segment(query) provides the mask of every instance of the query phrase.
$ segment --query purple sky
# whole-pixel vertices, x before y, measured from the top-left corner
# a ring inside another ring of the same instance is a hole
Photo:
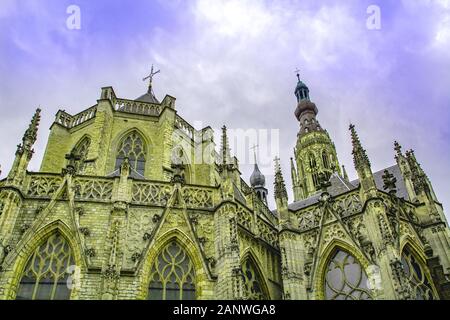
[[[405,149],[415,148],[417,158],[433,183],[438,197],[450,213],[450,111],[450,0],[320,1],[316,0],[246,1],[180,1],[35,0],[1,0],[0,5],[0,133],[3,138],[0,159],[4,178],[9,169],[16,149],[35,107],[43,107],[43,118],[35,155],[30,166],[30,170],[38,170],[45,146],[49,128],[59,107],[74,114],[95,104],[102,86],[112,85],[119,97],[134,98],[147,90],[142,80],[153,62],[162,72],[155,79],[155,93],[161,99],[167,94],[177,97],[177,108],[182,116],[193,124],[201,120],[204,126],[250,129],[280,129],[280,153],[285,178],[290,189],[289,157],[293,154],[298,125],[293,113],[297,104],[293,92],[296,82],[294,71],[299,66],[303,79],[311,89],[311,97],[319,109],[319,122],[328,130],[336,145],[341,164],[345,164],[352,179],[357,176],[353,168],[348,125],[351,120],[355,124],[375,170],[394,164],[393,141],[397,139]],[[381,8],[381,30],[366,29],[367,7],[373,4]],[[81,10],[81,30],[71,30],[66,27],[68,5],[78,5]],[[260,154],[262,171],[267,174],[268,186],[272,196],[272,164]],[[243,176],[248,179],[253,168],[241,158]]]

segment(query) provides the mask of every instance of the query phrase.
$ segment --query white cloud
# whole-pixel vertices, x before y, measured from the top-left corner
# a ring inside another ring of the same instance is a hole
[[[74,113],[95,103],[101,86],[114,85],[117,95],[129,98],[137,97],[146,87],[140,81],[152,62],[163,71],[155,80],[155,90],[160,100],[166,93],[177,97],[177,109],[182,116],[192,123],[201,120],[204,124],[219,128],[224,124],[231,128],[280,129],[280,151],[285,179],[290,190],[289,157],[293,156],[298,124],[293,114],[297,103],[293,94],[296,80],[294,70],[299,66],[303,78],[310,88],[312,97],[319,109],[319,120],[330,133],[337,146],[339,158],[353,176],[350,141],[347,128],[350,121],[355,122],[375,170],[393,164],[393,140],[398,139],[407,147],[417,148],[417,155],[435,184],[438,194],[450,194],[446,182],[450,175],[450,170],[446,164],[450,159],[448,154],[437,155],[434,147],[445,143],[441,135],[444,119],[434,119],[433,115],[416,106],[407,109],[405,104],[412,103],[405,92],[393,93],[387,90],[391,85],[398,63],[396,53],[404,48],[395,48],[395,54],[385,54],[382,50],[390,49],[405,25],[401,23],[389,29],[368,33],[365,19],[366,8],[362,8],[360,15],[355,14],[355,2],[350,1],[339,5],[317,5],[315,1],[302,1],[316,6],[300,7],[296,1],[207,1],[185,2],[176,0],[166,3],[172,9],[178,8],[179,20],[183,22],[183,29],[175,32],[160,27],[150,30],[148,35],[118,39],[112,49],[105,43],[80,42],[82,56],[71,57],[54,42],[50,35],[59,35],[70,45],[78,45],[72,33],[67,34],[51,25],[51,17],[47,21],[47,27],[35,31],[37,41],[51,53],[44,60],[53,60],[44,79],[35,74],[28,80],[33,97],[18,98],[22,95],[17,84],[16,92],[4,93],[2,97],[19,107],[23,102],[30,107],[20,122],[22,127],[14,131],[14,136],[20,137],[31,115],[31,105],[41,103],[45,105],[45,116],[32,169],[36,170],[45,145],[46,129],[52,120],[51,116],[63,103],[67,110]],[[448,47],[447,22],[437,14],[436,29],[440,45],[428,52],[442,52]],[[431,1],[404,1],[407,12],[420,12],[419,5],[429,5]],[[13,37],[26,51],[32,51],[36,45],[20,34]],[[16,141],[12,141],[7,148],[2,149],[1,159],[11,159]],[[268,165],[261,168],[267,176],[267,187],[272,190],[272,166]],[[248,178],[253,168],[241,159],[243,178]],[[425,125],[434,120],[432,130]],[[443,88],[447,85],[444,80],[438,85]],[[441,1],[444,8],[450,1]]]

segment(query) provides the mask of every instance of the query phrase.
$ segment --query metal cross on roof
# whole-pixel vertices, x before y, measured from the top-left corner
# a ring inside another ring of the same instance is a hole
[[[256,149],[260,146],[256,144],[255,144],[249,149],[253,150],[254,154],[255,165],[257,162]]]
[[[143,81],[147,81],[145,80],[149,79],[149,87],[153,86],[152,85],[153,76],[161,72],[159,71],[161,70],[159,70],[155,72],[154,71],[154,67],[152,64],[150,75],[146,76],[148,77],[143,78]]]

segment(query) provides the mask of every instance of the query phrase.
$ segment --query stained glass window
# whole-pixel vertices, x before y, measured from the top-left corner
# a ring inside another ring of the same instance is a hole
[[[261,277],[257,271],[251,259],[247,259],[242,266],[242,268],[244,279],[244,284],[247,298],[253,300],[268,300],[267,296],[264,292],[262,285]]]
[[[368,278],[360,263],[350,254],[342,250],[337,250],[328,264],[325,276],[325,283],[324,287],[326,300],[372,300],[371,293],[368,287]]]
[[[85,162],[87,159],[88,154],[91,141],[89,138],[85,137],[84,139],[79,142],[72,152],[72,154],[74,154],[80,157],[80,158],[81,159],[76,162],[76,169],[78,173],[83,173],[83,172],[85,168]]]
[[[23,273],[16,298],[19,300],[66,300],[70,299],[71,290],[69,289],[67,268],[75,263],[74,262],[69,243],[58,233],[56,233],[51,236],[41,245],[36,249],[30,258]]]
[[[128,158],[132,169],[133,169],[137,172],[142,176],[144,176],[145,168],[145,148],[144,143],[142,137],[135,131],[130,134],[124,138],[119,148],[116,159],[115,170],[119,169],[125,158]]]
[[[414,294],[416,300],[434,300],[434,296],[432,288],[431,282],[425,272],[425,267],[420,263],[416,257],[408,247],[405,248],[402,254],[402,262],[404,270],[407,276],[413,290]]]
[[[196,300],[195,279],[195,274],[192,262],[186,252],[176,241],[173,241],[164,248],[155,261],[152,267],[148,292],[148,300]]]

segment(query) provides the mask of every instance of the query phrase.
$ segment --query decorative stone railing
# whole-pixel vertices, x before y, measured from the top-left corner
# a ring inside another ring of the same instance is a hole
[[[266,204],[261,201],[262,200],[257,199],[257,203],[256,206],[257,212],[258,212],[264,216],[271,222],[276,224],[277,222],[277,218],[266,205]]]
[[[133,182],[132,191],[132,203],[136,204],[145,205],[166,206],[173,192],[173,186],[168,183],[146,182]],[[187,185],[182,188],[182,196],[187,208],[206,209],[210,209],[214,208],[214,188],[198,186],[191,186]]]
[[[187,207],[190,208],[197,208],[210,209],[214,208],[214,189],[212,188],[192,186],[185,186],[183,189],[183,198]]]
[[[79,125],[95,117],[97,109],[97,105],[92,107],[78,114],[73,116],[64,111],[61,110],[57,113],[55,122],[69,129],[70,129]]]
[[[114,181],[110,179],[96,178],[89,178],[77,177],[74,182],[75,188],[75,200],[90,201],[109,201],[112,199],[112,195],[114,183]]]
[[[342,218],[345,219],[345,218],[361,212],[363,207],[361,200],[357,192],[351,192],[337,197],[335,197],[332,206],[332,210]],[[304,231],[309,230],[313,228],[318,227],[320,219],[322,212],[322,207],[317,203],[313,205],[302,210],[298,217],[298,227],[300,231]]]
[[[243,227],[249,231],[252,231],[253,220],[253,216],[252,212],[243,206],[239,206],[236,213],[237,217],[237,222]]]
[[[31,174],[29,177],[26,189],[27,196],[35,198],[52,198],[62,183],[63,179],[60,175],[53,174]]]
[[[251,210],[243,206],[238,206],[236,214],[238,224],[243,228],[250,232],[256,231],[259,237],[273,247],[278,249],[278,231],[274,226],[275,224],[272,225],[265,220],[261,218],[261,216],[254,216]],[[256,230],[254,230],[255,222],[255,217],[256,217]]]
[[[146,205],[150,205],[165,206],[167,203],[173,191],[173,187],[169,184],[163,184],[151,182],[134,182],[132,188],[132,202],[136,204]]]
[[[244,195],[246,196],[250,194],[251,194],[252,190],[252,189],[241,177],[241,189]]]
[[[277,229],[267,224],[267,223],[260,219],[257,220],[257,225],[259,232],[259,236],[273,247],[278,249],[278,234]]]
[[[175,118],[175,127],[180,130],[188,136],[189,138],[194,139],[196,132],[195,128],[190,125],[190,124],[177,114]]]
[[[112,179],[99,178],[95,177],[75,177],[73,181],[75,200],[82,201],[93,201],[106,202],[111,201],[113,192],[114,180]],[[26,189],[26,194],[28,197],[35,198],[51,199],[62,184],[64,178],[60,175],[54,174],[47,174],[33,173],[29,175],[28,183]]]
[[[157,104],[153,104],[144,102],[125,99],[114,98],[110,100],[115,111],[136,114],[152,116],[159,116],[162,110],[161,105]]]

